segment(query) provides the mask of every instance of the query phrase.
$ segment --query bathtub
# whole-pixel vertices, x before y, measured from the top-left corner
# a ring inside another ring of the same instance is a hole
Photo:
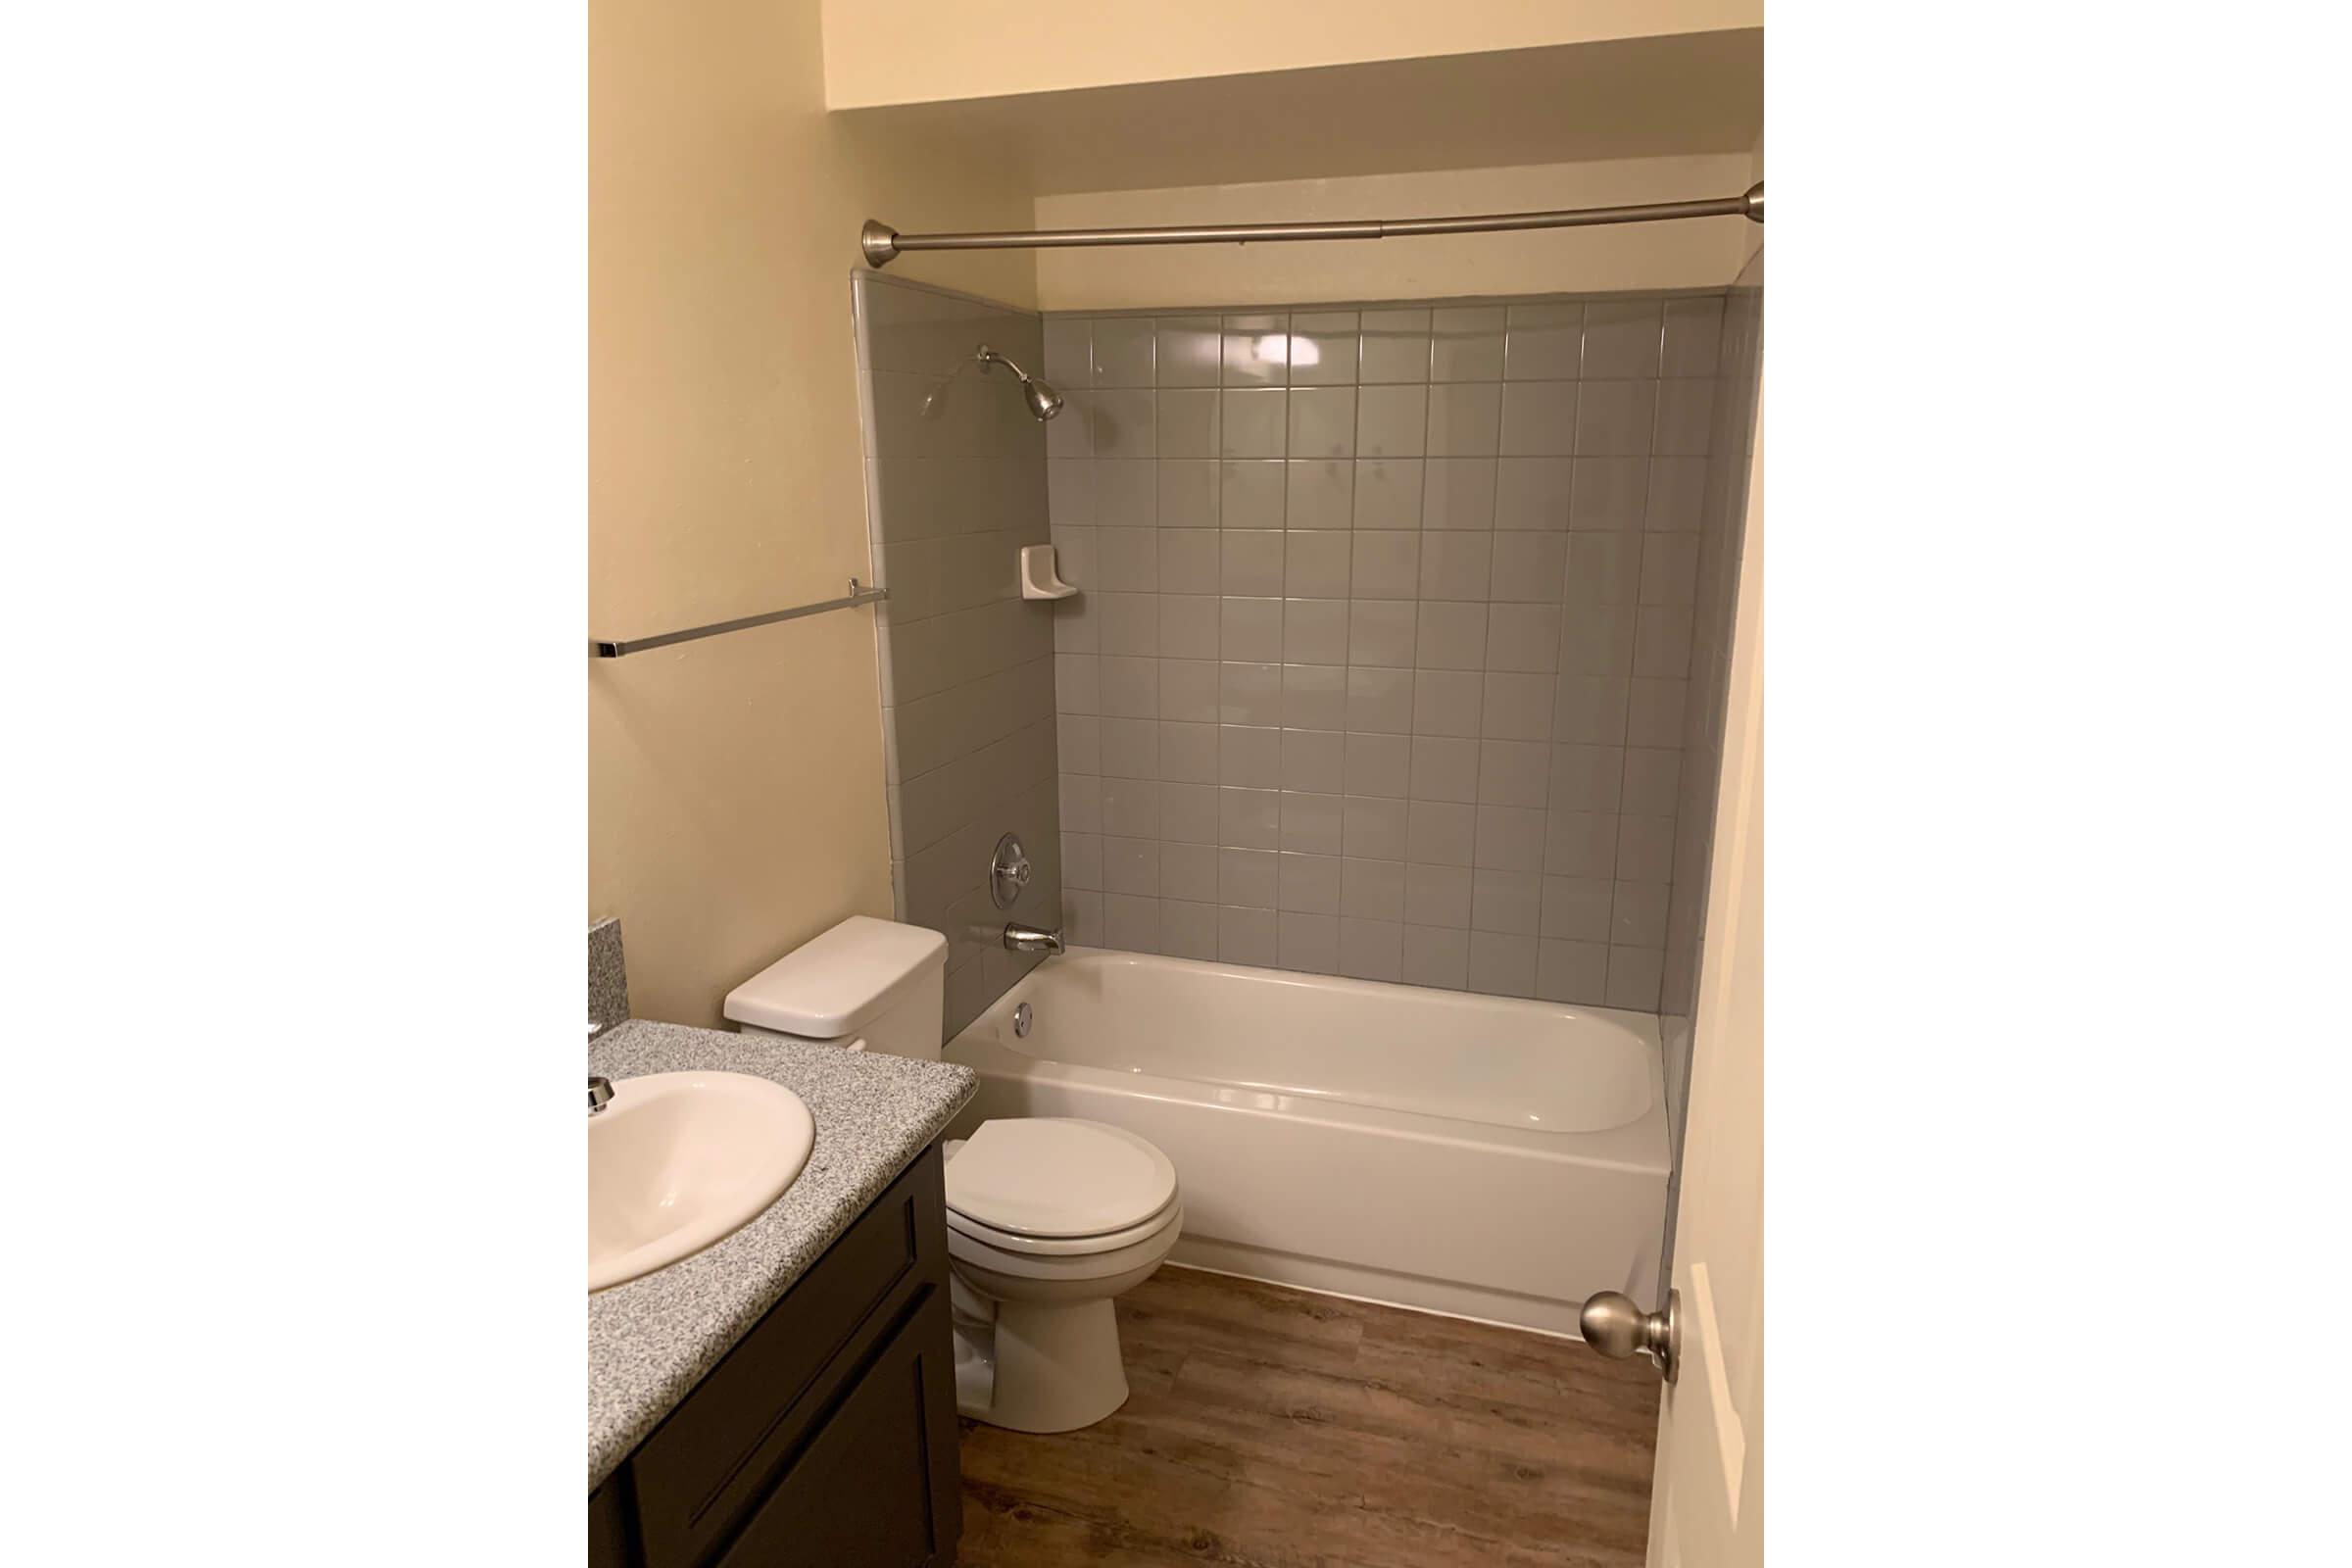
[[[1187,1218],[1173,1262],[1310,1289],[1569,1335],[1584,1297],[1605,1289],[1653,1296],[1666,1213],[1669,1159],[1657,1020],[1643,1013],[1532,1002],[1075,947],[1038,966],[946,1046],[946,1058],[975,1068],[980,1086],[953,1131],[958,1137],[992,1116],[1080,1116],[1127,1128],[1154,1142],[1175,1162]],[[1014,1012],[1031,1008],[1027,1037],[1015,1036]]]

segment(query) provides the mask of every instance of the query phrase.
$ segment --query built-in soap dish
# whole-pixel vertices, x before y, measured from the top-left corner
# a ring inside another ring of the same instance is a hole
[[[1019,577],[1022,598],[1026,600],[1060,600],[1075,596],[1080,590],[1058,577],[1055,546],[1050,545],[1022,547],[1019,552]]]

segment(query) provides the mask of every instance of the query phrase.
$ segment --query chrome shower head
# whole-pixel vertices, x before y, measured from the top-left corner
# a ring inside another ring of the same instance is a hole
[[[1054,418],[1062,409],[1064,400],[1060,394],[1050,385],[1033,378],[1023,377],[1024,398],[1034,417],[1042,421]]]
[[[1065,399],[1054,388],[1041,379],[1030,376],[1008,358],[982,344],[976,349],[975,358],[985,368],[1000,363],[1011,370],[1021,383],[1024,401],[1033,417],[1041,421],[1053,419],[1061,410]]]

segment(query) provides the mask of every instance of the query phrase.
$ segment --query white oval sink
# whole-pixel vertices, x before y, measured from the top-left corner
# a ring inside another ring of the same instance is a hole
[[[769,1206],[803,1170],[813,1144],[813,1121],[804,1102],[790,1090],[762,1078],[719,1070],[656,1074],[616,1081],[607,1108],[588,1119],[589,1291],[603,1290],[669,1265],[723,1239]]]

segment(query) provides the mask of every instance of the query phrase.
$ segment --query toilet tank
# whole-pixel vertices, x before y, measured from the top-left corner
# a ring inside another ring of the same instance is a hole
[[[843,1047],[861,1042],[864,1050],[935,1061],[942,1050],[947,939],[936,931],[864,916],[853,916],[790,953],[728,993],[722,1012],[746,1034],[764,1034]]]

